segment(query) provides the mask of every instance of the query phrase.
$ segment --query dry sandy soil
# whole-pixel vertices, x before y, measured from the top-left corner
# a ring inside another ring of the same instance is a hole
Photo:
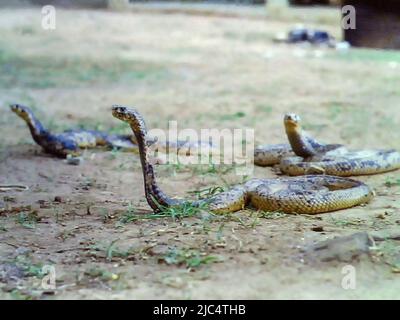
[[[56,31],[41,30],[39,8],[4,9],[0,10],[0,129],[0,184],[18,183],[29,186],[29,191],[0,193],[0,299],[173,298],[184,299],[207,298],[283,299],[334,298],[400,298],[400,244],[396,237],[400,232],[400,172],[359,178],[374,187],[378,196],[367,206],[315,216],[257,212],[246,210],[227,216],[215,216],[205,213],[183,218],[154,218],[144,198],[142,176],[137,155],[119,152],[85,152],[83,165],[73,166],[45,154],[34,144],[24,123],[7,109],[10,102],[18,102],[31,106],[46,125],[56,131],[78,126],[128,132],[128,128],[110,115],[110,106],[116,103],[136,106],[143,114],[149,127],[166,128],[168,119],[178,120],[180,128],[255,128],[257,143],[284,143],[283,113],[290,111],[301,114],[308,130],[323,141],[342,143],[354,148],[376,147],[400,149],[400,120],[399,107],[400,53],[353,49],[348,52],[276,44],[271,41],[277,32],[286,31],[299,22],[326,29],[340,38],[336,9],[289,9],[276,7],[267,16],[231,17],[191,15],[179,13],[58,10]],[[162,187],[171,196],[190,197],[190,191],[242,182],[242,178],[227,167],[160,165],[156,169]],[[370,254],[356,257],[350,261],[307,259],[303,250],[314,243],[340,236],[350,235],[360,231],[381,234]],[[55,265],[57,289],[51,293],[41,287],[42,265]],[[342,289],[342,268],[349,263],[357,269],[356,290]],[[254,177],[277,177],[270,168],[255,168]]]

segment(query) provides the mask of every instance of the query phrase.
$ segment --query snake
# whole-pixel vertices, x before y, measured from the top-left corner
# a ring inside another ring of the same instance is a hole
[[[79,156],[84,149],[89,149],[99,147],[104,147],[120,149],[138,149],[131,135],[111,135],[104,132],[93,130],[75,130],[69,129],[59,133],[53,133],[44,127],[29,107],[18,104],[13,104],[9,106],[12,111],[25,121],[29,128],[32,138],[38,145],[42,147],[45,152],[62,158],[66,158],[70,155],[73,156]]]
[[[396,170],[400,168],[400,153],[395,150],[350,150],[341,144],[325,144],[318,141],[313,138],[302,129],[301,122],[301,118],[295,114],[286,114],[284,118],[284,124],[287,137],[289,141],[289,144],[266,145],[259,146],[255,148],[254,157],[254,164],[261,166],[268,166],[279,165],[281,172],[290,176],[298,176],[308,174],[324,174],[343,177],[378,174]]]
[[[163,208],[189,204],[196,207],[205,206],[214,213],[221,214],[230,213],[241,210],[248,206],[265,211],[304,214],[314,214],[334,211],[348,208],[369,202],[373,196],[373,191],[365,183],[347,178],[324,175],[312,175],[297,177],[289,177],[277,179],[252,179],[243,184],[234,186],[227,190],[205,199],[195,200],[178,199],[169,197],[159,186],[157,182],[153,165],[149,161],[149,151],[146,142],[147,128],[144,120],[138,110],[115,104],[112,108],[112,115],[116,118],[129,124],[137,141],[144,182],[144,188],[146,200],[154,212],[161,212]]]
[[[111,135],[104,132],[93,130],[74,130],[68,129],[61,133],[52,133],[47,129],[43,125],[34,114],[32,110],[28,107],[20,104],[11,104],[10,109],[26,122],[28,126],[34,141],[43,148],[45,152],[62,158],[66,158],[70,155],[74,157],[79,156],[83,149],[90,149],[98,147],[105,147],[109,149],[137,152],[137,143],[134,135]],[[152,137],[148,136],[145,141],[153,150],[155,157],[161,153],[173,153],[187,156],[196,154],[201,150],[208,150],[213,148],[211,143],[199,141],[187,141],[183,140],[171,141],[158,141],[157,137]]]

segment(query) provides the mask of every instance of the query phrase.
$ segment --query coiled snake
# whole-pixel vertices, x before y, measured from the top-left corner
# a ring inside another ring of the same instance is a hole
[[[302,130],[299,116],[292,114],[285,115],[284,124],[289,144],[270,145],[256,147],[255,151],[254,164],[261,166],[270,166],[278,164],[282,173],[292,176],[296,176],[308,174],[323,174],[346,177],[349,176],[377,174],[395,170],[400,168],[400,153],[394,150],[368,150],[352,151],[347,149],[344,145],[334,144],[324,144],[320,143],[309,136]]]
[[[347,208],[368,202],[373,196],[371,189],[364,183],[345,178],[328,176],[306,176],[302,177],[277,179],[253,179],[242,185],[235,186],[231,189],[204,200],[190,202],[193,206],[207,205],[210,210],[216,213],[228,213],[243,209],[246,205],[251,205],[257,209],[268,211],[279,211],[288,213],[311,214],[333,211]],[[129,124],[137,140],[144,179],[145,196],[150,207],[157,212],[163,207],[176,206],[186,203],[188,201],[173,199],[167,196],[158,186],[152,164],[148,161],[149,151],[146,142],[147,129],[143,118],[136,110],[127,108],[123,106],[112,106],[112,112],[113,116]]]

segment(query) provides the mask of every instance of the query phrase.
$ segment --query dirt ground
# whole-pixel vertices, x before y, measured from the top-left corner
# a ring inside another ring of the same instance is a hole
[[[400,172],[358,178],[376,189],[377,197],[368,205],[338,212],[313,216],[258,212],[246,210],[227,216],[215,216],[205,213],[181,219],[153,217],[144,197],[142,176],[138,155],[119,152],[87,151],[82,165],[74,166],[44,154],[32,140],[25,124],[7,109],[10,102],[18,102],[31,106],[46,125],[55,130],[77,127],[98,128],[129,133],[129,129],[110,115],[110,105],[118,103],[139,108],[151,128],[166,128],[168,119],[177,120],[180,128],[255,128],[257,142],[265,144],[285,142],[282,120],[284,112],[295,112],[301,115],[308,130],[323,141],[346,144],[353,148],[400,148],[400,119],[399,108],[400,53],[355,49],[346,52],[277,44],[272,41],[275,33],[288,30],[299,22],[326,29],[340,39],[337,9],[290,9],[281,7],[261,18],[207,16],[156,12],[125,12],[70,10],[57,10],[57,30],[42,31],[40,8],[0,9],[0,16],[0,149],[0,184],[22,184],[30,187],[24,192],[8,191],[0,194],[0,299],[148,299],[157,298],[198,299],[229,299],[400,298],[400,241],[384,237],[376,243],[370,254],[358,257],[349,262],[335,260],[328,262],[305,259],[303,249],[314,243],[363,231],[385,234],[400,234]],[[226,167],[161,165],[156,170],[162,188],[171,196],[190,197],[190,191],[242,182],[242,178]],[[44,265],[55,266],[57,289],[51,292],[41,287]],[[356,288],[348,291],[342,287],[343,267],[349,263],[357,269]],[[277,177],[271,168],[255,168],[254,177]]]

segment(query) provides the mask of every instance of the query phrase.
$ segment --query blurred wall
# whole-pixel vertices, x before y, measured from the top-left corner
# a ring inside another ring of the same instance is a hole
[[[356,29],[344,30],[344,37],[352,46],[388,49],[400,49],[400,0],[343,0],[343,5],[353,5],[356,10]]]

